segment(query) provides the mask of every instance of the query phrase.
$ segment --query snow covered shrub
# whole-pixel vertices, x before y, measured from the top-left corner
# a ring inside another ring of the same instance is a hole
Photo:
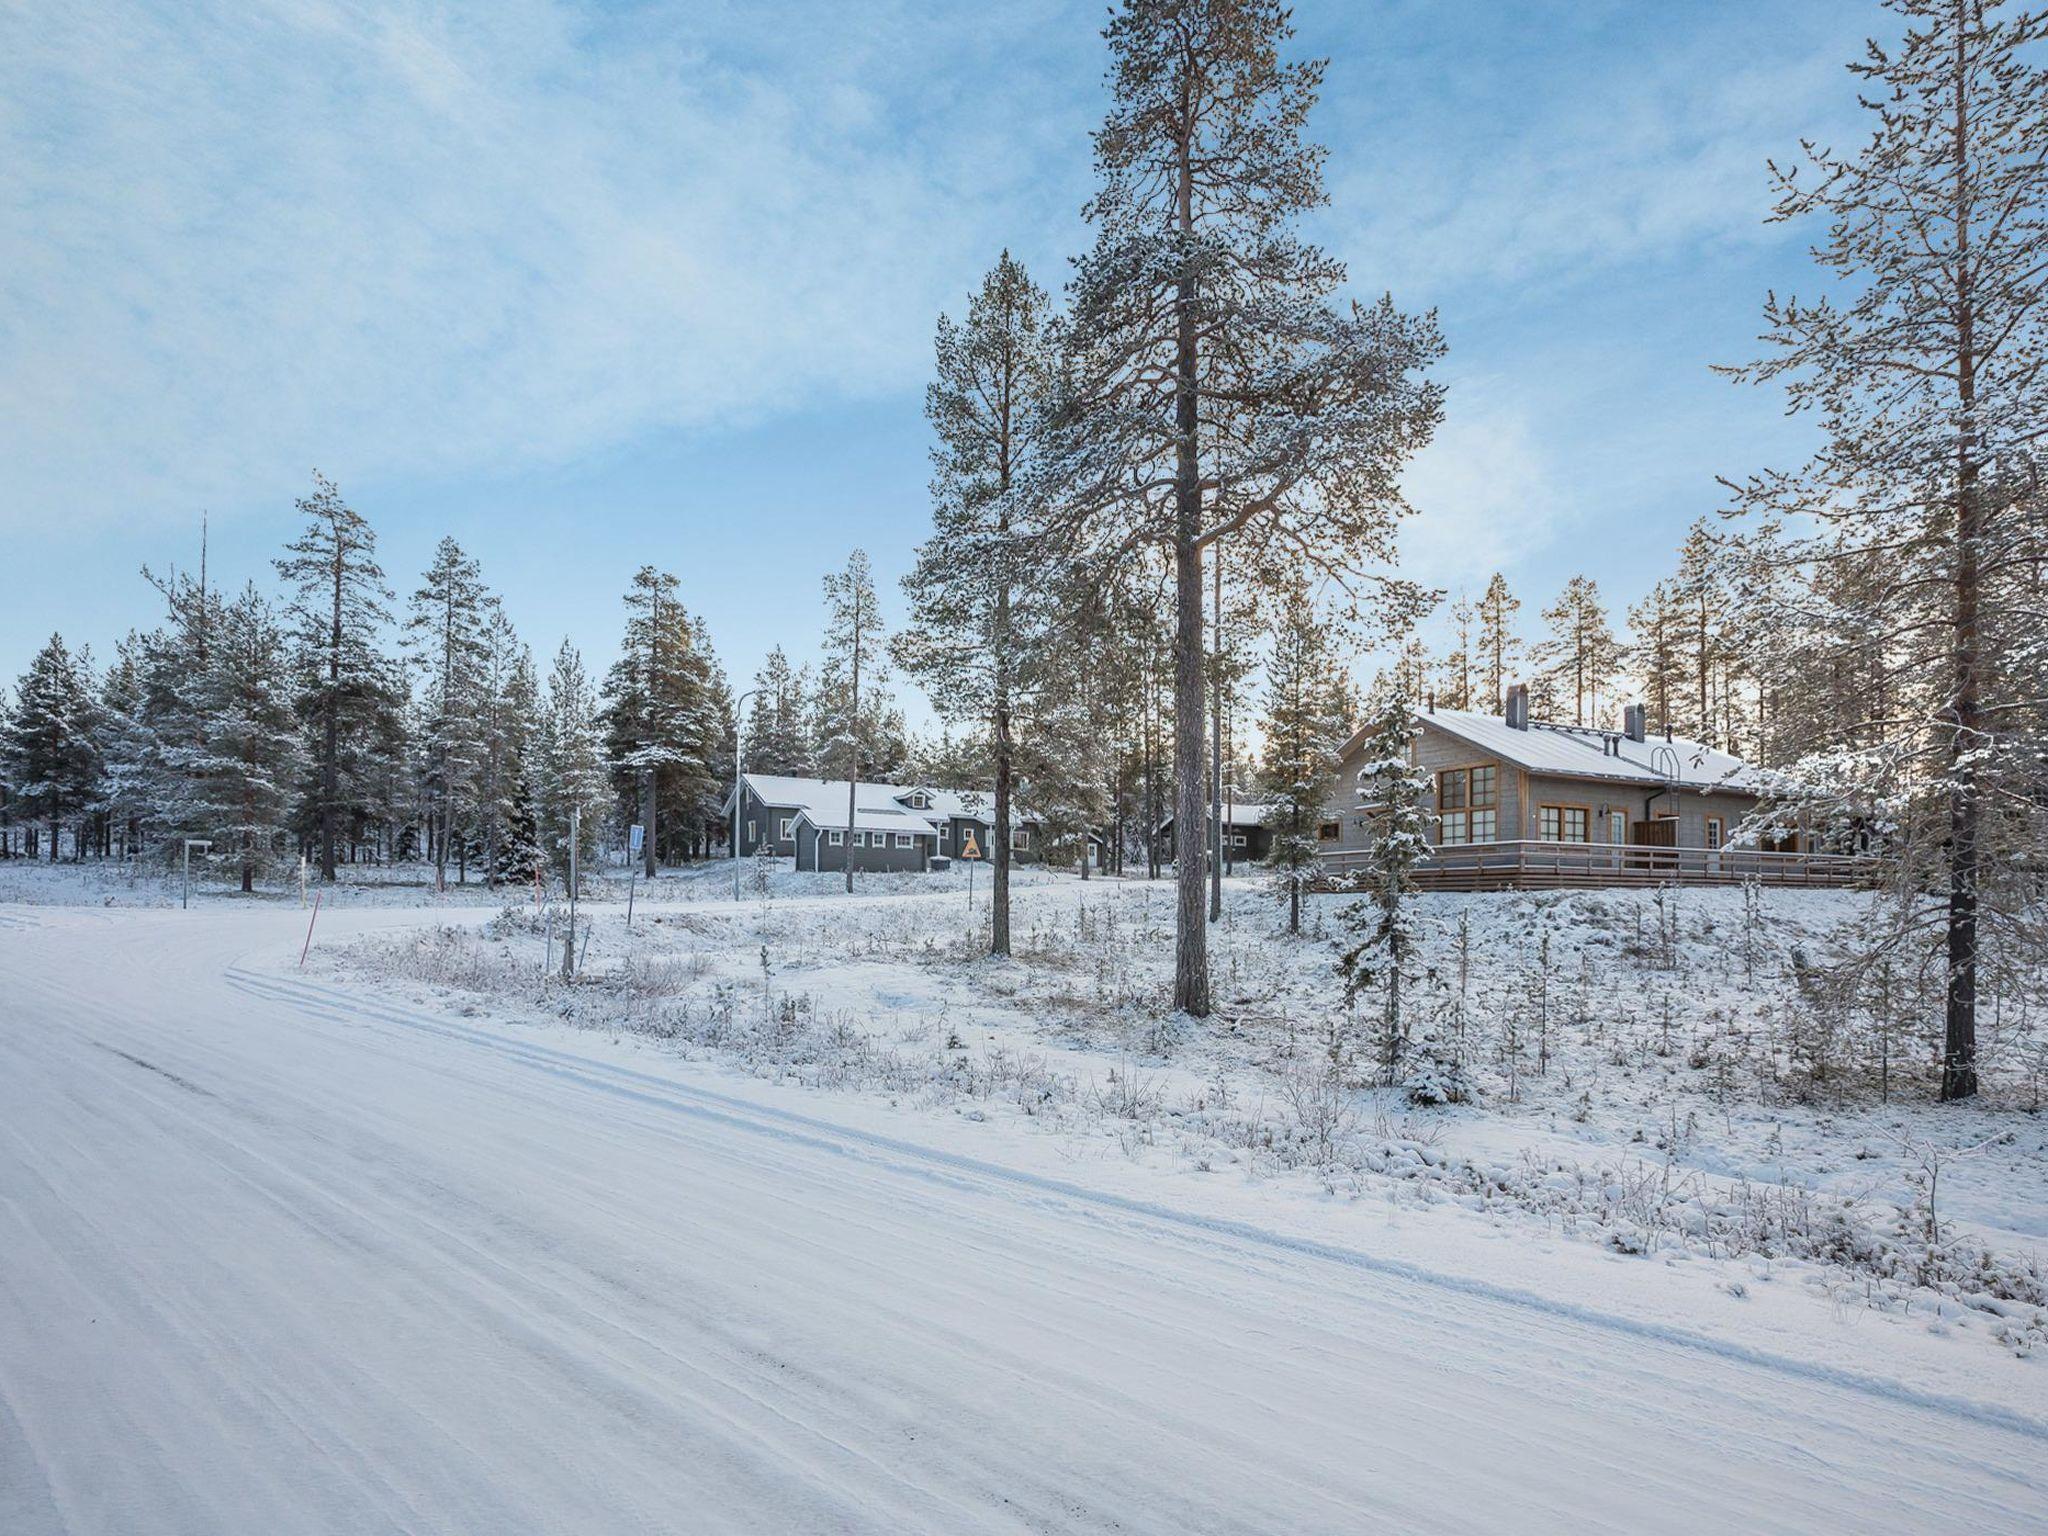
[[[1477,1098],[1477,1089],[1470,1074],[1454,1049],[1431,1033],[1424,1035],[1411,1051],[1401,1086],[1410,1103],[1422,1107],[1437,1107],[1471,1102]]]

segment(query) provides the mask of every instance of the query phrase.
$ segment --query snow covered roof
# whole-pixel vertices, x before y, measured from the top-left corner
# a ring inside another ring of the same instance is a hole
[[[1636,743],[1618,731],[1534,722],[1525,730],[1511,727],[1498,715],[1441,708],[1418,716],[1424,728],[1437,728],[1500,760],[1538,773],[1649,785],[1672,783],[1696,790],[1718,789],[1752,794],[1761,793],[1762,776],[1745,761],[1695,741],[1652,733],[1647,741]],[[1345,745],[1347,753],[1357,744],[1362,732]]]
[[[896,832],[923,838],[937,838],[937,828],[927,817],[913,810],[893,804],[876,805],[857,802],[853,830],[873,832]],[[829,830],[842,830],[847,828],[847,816],[842,782],[842,795],[835,810],[808,806],[798,810],[797,819],[818,828]]]
[[[993,794],[987,791],[943,789],[930,786],[862,782],[856,792],[857,809],[863,818],[871,810],[895,812],[937,820],[960,818],[993,828]],[[809,812],[814,826],[845,828],[846,822],[847,781],[749,773],[743,776],[744,782],[765,806]],[[1037,820],[1028,809],[1012,805],[1012,824]],[[926,798],[929,807],[921,812],[905,803],[918,794]],[[727,792],[722,813],[731,815],[731,792]],[[886,823],[881,829],[897,829],[897,823]]]
[[[1247,827],[1264,825],[1273,808],[1269,803],[1250,801],[1227,801],[1224,807],[1224,823],[1232,827]],[[1159,823],[1159,830],[1164,831],[1172,825],[1174,819],[1170,814]]]

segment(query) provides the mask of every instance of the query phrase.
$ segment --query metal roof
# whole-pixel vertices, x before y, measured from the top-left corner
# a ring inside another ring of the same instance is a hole
[[[1719,790],[1751,794],[1762,793],[1761,775],[1743,760],[1692,740],[1655,733],[1643,742],[1632,741],[1617,731],[1533,721],[1527,730],[1512,728],[1498,715],[1438,708],[1417,714],[1422,727],[1439,729],[1500,760],[1542,774],[1653,786],[1671,783],[1694,791]],[[1360,731],[1344,748],[1349,752],[1366,733]]]

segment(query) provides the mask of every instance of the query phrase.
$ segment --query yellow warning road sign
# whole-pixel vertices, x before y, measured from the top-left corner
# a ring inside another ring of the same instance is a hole
[[[972,829],[967,829],[964,835],[961,852],[961,858],[973,860],[978,860],[981,856],[978,844]]]

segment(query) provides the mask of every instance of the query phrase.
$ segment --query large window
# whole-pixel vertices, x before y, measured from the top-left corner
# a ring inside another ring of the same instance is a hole
[[[1542,840],[1576,843],[1585,843],[1590,841],[1590,813],[1586,807],[1563,805],[1547,805],[1539,807],[1538,821],[1539,835]]]
[[[1438,777],[1439,843],[1446,846],[1493,841],[1497,836],[1497,766],[1489,764],[1441,771]]]

